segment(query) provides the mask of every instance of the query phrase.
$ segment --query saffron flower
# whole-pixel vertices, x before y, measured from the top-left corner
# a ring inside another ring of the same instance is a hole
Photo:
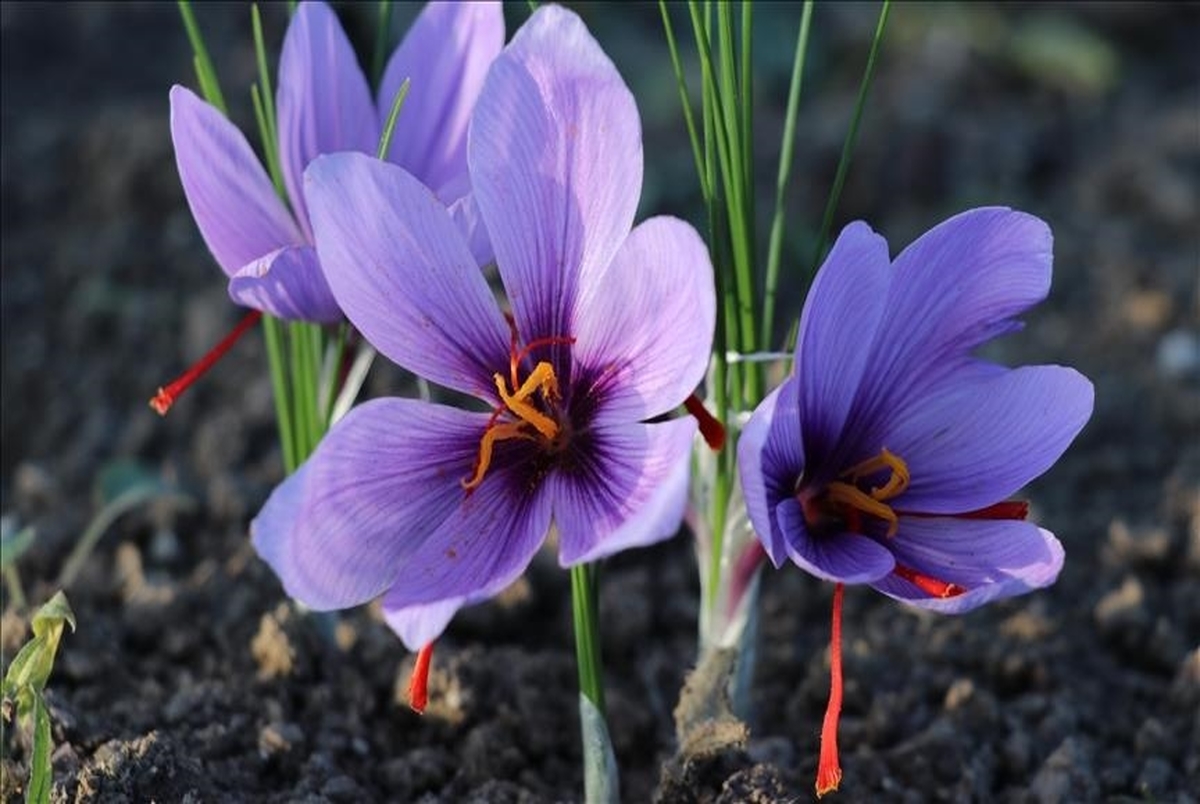
[[[1063,563],[1063,549],[1052,533],[1024,520],[1028,505],[1007,499],[1057,460],[1091,416],[1093,385],[1075,370],[1058,366],[1003,367],[973,355],[978,346],[1021,327],[1015,317],[1047,297],[1051,280],[1052,235],[1037,217],[1003,208],[983,208],[961,213],[929,231],[891,261],[886,242],[862,222],[844,228],[814,282],[802,313],[793,374],[752,414],[739,444],[738,459],[748,512],[763,547],[777,568],[788,559],[813,575],[835,583],[830,704],[825,720],[816,788],[819,795],[836,789],[842,774],[837,760],[836,727],[841,698],[840,612],[843,584],[866,584],[903,603],[944,613],[957,613],[1054,583]]]
[[[502,308],[441,200],[406,170],[356,153],[320,157],[307,170],[305,191],[320,258],[336,301],[354,326],[387,358],[431,382],[482,401],[483,411],[399,398],[376,399],[356,407],[332,428],[309,460],[276,489],[252,525],[253,542],[291,596],[315,609],[340,609],[383,595],[384,615],[410,649],[424,648],[442,631],[458,606],[496,593],[520,575],[553,528],[564,568],[673,536],[682,519],[695,421],[691,417],[662,418],[682,404],[704,377],[715,321],[713,278],[705,244],[689,225],[670,217],[654,217],[632,229],[643,172],[640,123],[634,99],[615,68],[575,13],[549,5],[536,11],[494,62],[473,114],[467,143],[471,185],[493,247],[510,310]]]
[[[343,317],[324,277],[313,242],[313,226],[303,191],[303,171],[318,155],[349,150],[375,154],[394,99],[406,77],[412,80],[387,157],[429,185],[448,204],[454,203],[465,227],[472,219],[465,156],[467,122],[488,67],[503,46],[504,24],[500,3],[429,3],[388,62],[375,103],[351,46],[333,11],[322,2],[304,2],[297,7],[287,30],[280,59],[276,105],[279,161],[291,210],[283,203],[243,134],[216,109],[182,86],[171,88],[171,131],[178,169],[190,209],[213,256],[229,278],[229,294],[236,303],[283,319],[332,324]]]

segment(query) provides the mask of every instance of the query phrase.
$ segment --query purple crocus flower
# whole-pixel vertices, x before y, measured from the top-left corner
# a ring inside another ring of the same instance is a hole
[[[252,525],[254,543],[293,597],[318,610],[359,605],[381,594],[387,620],[412,650],[426,645],[441,632],[459,605],[492,595],[519,577],[553,527],[562,566],[572,566],[666,538],[678,530],[685,502],[689,456],[697,425],[690,416],[658,420],[684,402],[705,373],[715,320],[713,277],[705,245],[689,224],[658,216],[631,229],[642,183],[641,131],[634,99],[616,70],[575,13],[549,5],[536,11],[492,65],[473,115],[467,142],[471,184],[494,251],[511,312],[500,305],[441,201],[406,170],[358,154],[320,157],[306,172],[306,194],[320,255],[333,295],[352,323],[389,359],[432,382],[483,401],[490,413],[407,399],[377,399],[358,406],[332,428],[309,460],[276,490]]]
[[[229,294],[236,303],[285,319],[329,323],[343,317],[324,277],[313,242],[311,216],[302,189],[304,170],[317,155],[348,150],[374,154],[394,99],[405,78],[412,80],[387,157],[430,186],[447,205],[453,203],[465,226],[473,220],[465,158],[467,122],[488,68],[504,43],[504,21],[499,3],[429,3],[388,62],[375,103],[349,42],[333,11],[322,2],[301,2],[287,29],[280,60],[276,106],[281,169],[291,208],[285,206],[243,134],[217,110],[180,85],[171,89],[171,129],[178,169],[189,205],[210,251],[230,279]]]
[[[739,442],[738,459],[748,513],[765,551],[777,567],[788,559],[814,575],[836,583],[831,701],[823,733],[817,793],[834,790],[841,775],[836,756],[836,723],[840,700],[840,607],[842,584],[866,584],[904,603],[945,613],[957,613],[1054,583],[1063,562],[1063,549],[1052,533],[1023,520],[1028,506],[1006,499],[1056,462],[1092,414],[1093,385],[1075,370],[1058,366],[1003,367],[974,356],[976,347],[1022,326],[1013,318],[1047,297],[1051,279],[1052,235],[1042,220],[1004,207],[965,211],[932,229],[891,261],[886,242],[861,221],[845,227],[817,276],[802,313],[793,374],[755,410]]]

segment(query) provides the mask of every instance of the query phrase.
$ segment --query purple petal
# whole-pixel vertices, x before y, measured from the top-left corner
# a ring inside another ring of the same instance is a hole
[[[494,263],[495,257],[487,231],[473,194],[467,194],[460,198],[449,206],[448,211],[452,219],[467,243],[477,264],[482,267]]]
[[[359,66],[352,48],[334,12],[322,2],[303,2],[296,10],[287,30],[280,57],[277,96],[277,115],[280,159],[285,184],[298,219],[311,241],[312,233],[307,203],[303,191],[303,174],[308,164],[319,155],[341,151],[376,152],[380,129],[366,79]]]
[[[230,279],[229,296],[238,304],[260,310],[278,318],[323,323],[335,323],[341,320],[342,316],[322,271],[314,248],[309,245],[280,248],[245,266]]]
[[[1062,546],[1053,534],[1029,522],[1010,520],[975,520],[902,517],[898,534],[889,544],[899,564],[940,581],[959,584],[969,590],[964,594],[948,598],[934,598],[907,580],[891,575],[872,584],[879,592],[919,607],[950,614],[965,612],[994,600],[1022,594],[1052,584],[1060,572],[1064,557]]]
[[[607,264],[630,232],[642,185],[642,150],[640,124],[634,99],[615,68],[575,13],[549,4],[536,11],[493,64],[475,110],[468,138],[468,157],[474,190],[496,253],[497,261],[522,341],[569,334],[579,273],[597,274]]]
[[[884,577],[894,569],[895,561],[888,549],[872,539],[852,532],[812,534],[806,526],[800,502],[795,499],[787,499],[775,509],[780,528],[786,536],[786,546],[789,557],[799,566],[817,577],[834,582],[851,583],[869,583]]]
[[[176,85],[170,91],[171,117],[170,123],[178,170],[189,206],[209,249],[226,274],[232,276],[245,265],[283,247],[304,243],[304,237],[275,191],[269,178],[242,133],[218,111],[184,87]]]
[[[783,501],[793,499],[797,485],[806,467],[799,417],[797,380],[794,374],[763,400],[747,422],[738,441],[738,461],[739,476],[750,520],[769,557],[778,569],[787,558],[787,539],[775,517],[774,510]]]
[[[391,593],[384,595],[382,605],[385,620],[410,651],[416,651],[439,637],[460,608],[482,602],[498,594],[514,582],[522,574],[520,569],[511,578],[503,577],[480,592],[467,596],[458,596],[430,603],[394,607]]]
[[[1093,384],[1073,369],[1055,366],[1030,366],[996,373],[986,372],[979,379],[958,381],[952,376],[945,381],[946,392],[931,394],[894,420],[882,443],[906,462],[912,478],[907,491],[891,504],[899,510],[927,513],[960,513],[982,508],[1005,499],[1053,465],[1089,419],[1093,405]]]
[[[555,472],[548,481],[552,498],[554,521],[560,537],[560,565],[567,567],[596,560],[629,548],[645,546],[673,536],[681,525],[686,501],[691,449],[697,428],[690,416],[660,423],[593,426],[586,437],[590,439],[588,460],[579,461],[572,471]]]
[[[421,11],[387,65],[380,87],[378,108],[380,125],[385,125],[396,95],[405,79],[410,79],[410,88],[399,116],[387,158],[412,173],[448,203],[462,196],[469,187],[466,154],[466,137],[470,116],[490,65],[504,45],[505,26],[500,2],[431,2]]]
[[[383,610],[385,621],[398,636],[409,650],[415,652],[441,635],[459,609],[468,603],[466,597],[458,597],[426,604],[411,605],[399,608],[390,608],[386,595],[383,604]]]
[[[462,501],[464,494],[459,481],[470,474],[488,416],[412,400],[377,399],[356,407],[326,435],[311,458],[277,488],[250,527],[255,547],[278,574],[290,596],[317,610],[341,608],[361,604],[386,591],[396,579],[407,556],[411,556]]]
[[[822,466],[838,442],[867,365],[871,342],[883,316],[893,274],[886,241],[861,222],[854,222],[843,229],[815,279],[804,306],[796,351],[796,372],[799,378],[801,419],[806,458],[810,466]]]
[[[318,158],[307,171],[308,192],[320,260],[335,297],[348,318],[376,348],[399,365],[444,386],[490,400],[495,397],[494,372],[506,370],[510,361],[510,332],[480,269],[446,210],[429,189],[399,167],[359,154],[340,154]]]
[[[1045,298],[1050,286],[1053,238],[1046,224],[1036,217],[1004,208],[982,208],[961,213],[927,232],[897,257],[885,314],[876,333],[866,371],[845,430],[856,436],[840,445],[839,458],[853,462],[864,450],[873,454],[889,417],[920,400],[923,392],[969,361],[971,350],[995,337],[1020,327],[1014,317]]]
[[[574,314],[575,376],[593,384],[591,393],[600,400],[597,418],[607,421],[637,421],[651,418],[677,408],[702,380],[710,357],[716,305],[712,271],[707,248],[691,226],[673,217],[656,217],[637,225],[610,263],[603,265],[592,263],[579,275],[579,291]]]
[[[465,500],[459,486],[459,504],[439,528],[428,536],[417,550],[406,557],[386,600],[388,608],[397,609],[460,597],[474,598],[510,583],[526,568],[546,536],[551,523],[551,507],[545,485],[530,485],[528,472],[522,467],[501,467],[494,464],[482,482]]]

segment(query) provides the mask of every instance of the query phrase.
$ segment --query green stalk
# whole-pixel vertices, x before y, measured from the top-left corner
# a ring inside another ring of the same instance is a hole
[[[290,395],[285,367],[283,338],[284,334],[282,322],[270,316],[264,315],[262,319],[272,383],[277,420],[286,473],[290,475],[299,465],[298,452],[291,412]]]
[[[711,190],[708,184],[703,152],[694,121],[686,80],[678,50],[671,21],[665,0],[660,0],[659,4],[664,26],[664,30],[680,96],[685,123],[692,149],[697,175],[700,183],[702,197],[707,204],[711,196]]]
[[[860,87],[855,108],[843,146],[832,189],[828,198],[812,262],[812,267],[809,276],[813,276],[819,266],[832,224],[833,218],[848,171],[852,153],[856,142],[858,128],[872,81],[877,56],[888,18],[890,7],[890,0],[884,0],[881,9]]]
[[[388,40],[391,26],[392,4],[389,0],[380,0],[378,7],[377,34],[374,49],[372,67],[372,74],[375,88],[380,85],[386,64],[385,60],[388,46]]]
[[[774,215],[770,233],[761,329],[759,342],[765,349],[771,345],[774,332],[774,320],[779,270],[782,253],[786,187],[789,179],[794,152],[794,145],[797,115],[813,7],[813,0],[805,0],[794,56],[793,68],[790,82],[784,130],[781,143],[777,178]]]
[[[605,700],[602,680],[603,676],[599,632],[597,569],[595,563],[574,566],[570,570],[573,614],[578,670],[581,691],[603,716],[605,716]]]
[[[195,20],[188,0],[178,0],[178,6],[186,32],[193,50],[194,57],[193,62],[202,93],[207,101],[224,114],[227,114],[227,109],[216,74],[203,39]]]

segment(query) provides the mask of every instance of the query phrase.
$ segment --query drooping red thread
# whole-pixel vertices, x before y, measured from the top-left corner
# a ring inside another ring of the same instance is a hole
[[[262,315],[261,311],[252,310],[212,349],[179,377],[164,387],[160,387],[157,393],[148,403],[160,416],[165,416],[176,400],[197,380],[228,352],[241,336],[258,322]]]
[[[983,508],[967,512],[954,514],[900,511],[896,512],[902,516],[917,518],[949,518],[973,520],[1025,520],[1029,512],[1029,502],[1024,500],[1012,500],[999,502]]]
[[[424,714],[428,701],[428,679],[434,643],[430,642],[421,648],[417,655],[408,690],[410,709],[419,714]]]
[[[844,584],[836,583],[834,591],[832,609],[832,625],[830,647],[830,659],[831,689],[822,727],[819,760],[815,789],[818,798],[837,790],[843,775],[838,758],[837,733],[841,707],[843,686],[841,652],[841,627]]]
[[[688,413],[697,419],[702,437],[713,451],[720,451],[724,446],[726,435],[724,425],[711,414],[696,395],[692,394],[685,400],[684,405]]]

